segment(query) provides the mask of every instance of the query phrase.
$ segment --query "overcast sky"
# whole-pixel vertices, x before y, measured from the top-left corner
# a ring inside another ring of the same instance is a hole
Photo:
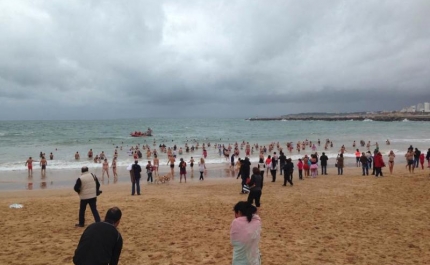
[[[232,0],[112,1],[104,0],[60,1],[0,0],[0,120],[21,119],[88,119],[166,117],[237,117],[272,116],[302,112],[338,112],[384,110],[395,110],[413,104],[430,100],[430,0],[362,0],[352,1],[278,0]]]

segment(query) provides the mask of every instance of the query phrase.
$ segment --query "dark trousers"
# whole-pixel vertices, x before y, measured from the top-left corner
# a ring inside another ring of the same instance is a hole
[[[147,181],[149,182],[149,181],[153,182],[153,179],[152,172],[146,174],[148,175]]]
[[[327,165],[321,165],[321,175],[327,175]]]
[[[139,178],[135,178],[135,180],[132,184],[132,195],[136,194],[135,193],[136,190],[138,195],[142,194],[140,192],[140,176]]]
[[[372,175],[375,175],[376,170],[374,164],[373,165]]]
[[[272,182],[275,182],[276,180],[276,175],[277,171],[275,168],[274,170],[270,170],[272,177]]]
[[[343,175],[343,167],[338,167],[338,175]]]
[[[280,164],[280,175],[284,174],[283,173],[283,168],[285,164],[281,163]]]
[[[79,225],[82,225],[82,227],[85,223],[85,213],[87,205],[88,203],[90,206],[90,208],[94,217],[95,222],[99,222],[101,221],[100,218],[97,208],[96,204],[97,198],[95,197],[96,198],[89,199],[85,199],[80,201],[79,218]]]
[[[260,174],[262,178],[261,186],[261,190],[263,188],[264,178],[264,170],[259,172],[261,173]]]
[[[292,178],[293,178],[292,174],[293,176],[293,172],[284,172],[284,184],[283,184],[285,187],[287,182],[290,183],[291,187],[293,185]]]
[[[204,175],[204,171],[200,171],[200,176],[199,180],[204,180],[203,173]]]
[[[298,170],[299,174],[299,179],[302,180],[303,178],[303,173],[302,175],[303,170],[301,169]]]
[[[251,190],[248,196],[248,197],[247,201],[252,204],[255,199],[255,203],[256,207],[260,207],[260,202],[261,194],[262,194],[261,190],[256,190],[258,191]]]
[[[380,175],[381,176],[383,176],[382,172],[382,168],[380,167],[375,167],[375,175],[376,177]]]
[[[241,183],[241,189],[242,191],[240,192],[245,193],[244,189],[243,188],[245,184],[246,186],[246,182],[247,178],[246,177],[242,177],[241,180],[242,180]]]
[[[368,165],[366,164],[362,164],[362,175],[369,175]]]

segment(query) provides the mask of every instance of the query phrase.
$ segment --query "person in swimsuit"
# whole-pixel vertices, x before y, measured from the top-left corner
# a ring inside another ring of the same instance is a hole
[[[116,182],[118,178],[117,172],[116,159],[118,158],[114,157],[111,165],[113,173],[114,179],[115,183]]]
[[[189,162],[190,164],[191,170],[191,174],[193,174],[193,169],[194,161],[193,157],[191,157]]]
[[[153,169],[155,173],[154,174],[158,175],[159,161],[159,160],[156,154],[154,154],[153,165]]]
[[[54,157],[52,151],[50,154],[50,160],[53,160]]]
[[[182,183],[182,178],[183,176],[186,184],[186,163],[183,159],[182,157],[180,160],[179,166],[180,170],[180,183]]]
[[[88,153],[88,158],[90,158],[90,160],[93,156],[93,152],[91,148]]]
[[[391,150],[388,156],[389,160],[388,159],[389,165],[389,169],[391,175],[393,172],[394,163],[395,155],[393,151]]]
[[[42,158],[40,162],[42,176],[43,176],[47,173],[46,172],[47,161],[44,156],[42,156]]]
[[[169,165],[170,163],[170,169],[172,177],[173,180],[174,176],[174,169],[175,157],[171,155],[170,157],[169,155],[169,159],[167,163]]]
[[[31,176],[32,176],[33,171],[32,170],[32,164],[33,162],[32,157],[28,157],[30,158],[26,161],[25,166],[29,167],[28,168],[28,175]]]
[[[79,160],[80,158],[80,156],[78,152],[76,152],[75,155],[75,160]]]
[[[106,173],[109,180],[109,164],[107,160],[108,159],[104,159],[104,161],[102,165],[102,182],[104,179],[104,174]]]

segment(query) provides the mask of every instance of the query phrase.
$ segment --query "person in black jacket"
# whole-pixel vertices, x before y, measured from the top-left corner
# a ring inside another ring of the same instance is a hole
[[[137,195],[141,195],[140,189],[140,185],[141,171],[142,171],[140,165],[139,165],[137,160],[136,160],[132,167],[132,171],[134,176],[134,182],[132,182],[132,195],[135,195],[135,191],[137,191]]]
[[[255,199],[255,203],[256,207],[260,207],[260,200],[262,192],[262,176],[260,175],[260,171],[257,167],[253,167],[253,174],[248,185],[250,189],[250,193],[249,193],[247,201],[252,204]]]
[[[427,154],[426,155],[426,159],[428,162],[428,166],[430,169],[430,149],[429,147]]]
[[[293,186],[292,177],[293,179],[294,164],[292,162],[291,158],[290,158],[286,160],[286,164],[284,166],[284,182],[283,186],[286,186],[287,182],[290,183],[291,186]]]
[[[321,163],[320,162],[321,166],[321,175],[327,175],[327,164],[328,158],[325,154],[324,152],[323,152],[319,159]]]
[[[246,193],[243,188],[246,184],[247,179],[250,177],[250,166],[251,164],[248,157],[245,157],[245,159],[241,160],[240,161],[241,164],[239,173],[237,177],[238,180],[239,176],[240,176],[242,181],[241,184],[241,192],[242,194]]]
[[[94,223],[87,227],[81,237],[73,258],[73,263],[76,265],[117,265],[119,260],[123,244],[123,240],[121,235],[117,229],[118,224],[119,225],[122,214],[121,210],[114,206],[107,211],[104,222]]]
[[[277,159],[279,159],[280,175],[284,174],[283,173],[283,168],[286,163],[286,160],[287,158],[283,152],[281,150],[279,158]]]

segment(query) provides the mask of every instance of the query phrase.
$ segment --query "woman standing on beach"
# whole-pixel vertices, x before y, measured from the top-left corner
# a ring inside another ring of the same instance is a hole
[[[337,164],[338,171],[338,175],[343,175],[344,159],[342,152],[341,154],[339,154],[336,160]]]
[[[204,158],[201,158],[199,164],[198,163],[199,168],[200,176],[199,180],[204,180],[204,179],[203,175],[206,169],[205,162]]]
[[[114,179],[114,181],[117,181],[118,176],[117,175],[116,160],[118,158],[114,157],[111,165],[113,173]]]
[[[391,150],[388,156],[389,160],[389,169],[391,175],[393,172],[394,163],[395,155],[393,151]]]
[[[103,163],[102,166],[102,182],[104,179],[104,174],[106,173],[109,180],[109,164],[106,158],[105,158]]]
[[[230,240],[233,247],[233,254],[232,265],[261,265],[261,261],[259,247],[261,228],[261,221],[260,217],[256,213],[258,209],[248,202],[240,201],[234,207],[235,219],[232,221],[230,231]]]

